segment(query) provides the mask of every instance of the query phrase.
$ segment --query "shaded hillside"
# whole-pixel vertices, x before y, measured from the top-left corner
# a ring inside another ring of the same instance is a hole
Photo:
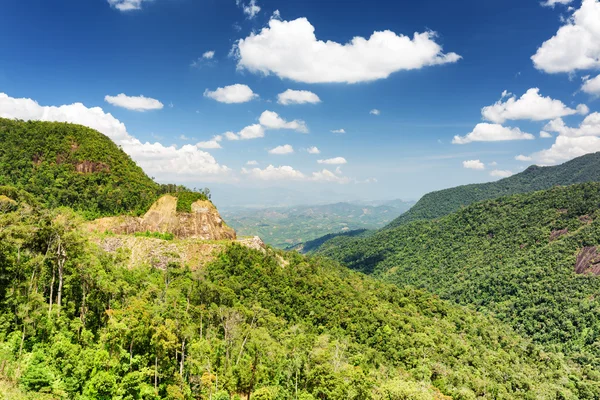
[[[324,205],[315,205],[258,209],[233,209],[222,211],[224,217],[233,228],[241,235],[255,235],[259,236],[268,243],[279,248],[285,248],[312,240],[328,234],[343,232],[359,229],[376,229],[384,226],[409,209],[415,203],[398,200],[376,206],[347,203],[340,203]]]
[[[402,286],[409,285],[426,289],[446,299],[488,311],[538,343],[560,349],[584,364],[600,365],[600,278],[595,276],[600,258],[596,246],[600,245],[600,183],[587,183],[497,199],[472,205],[460,211],[434,221],[417,221],[379,232],[366,238],[337,238],[328,242],[320,249],[320,253],[340,261],[351,268],[369,273]]]
[[[34,195],[49,207],[67,206],[86,212],[89,216],[114,215],[121,213],[139,213],[147,208],[165,190],[149,178],[114,142],[104,135],[92,129],[78,125],[63,123],[32,121],[25,122],[5,119],[0,119],[0,185],[8,185],[23,189]]]
[[[216,399],[308,400],[471,399],[591,399],[600,397],[597,372],[569,362],[524,340],[498,321],[416,290],[399,288],[347,270],[325,259],[309,258],[293,253],[251,250],[232,243],[201,267],[174,262],[155,267],[131,264],[127,248],[102,250],[81,229],[77,215],[67,209],[49,210],[30,208],[21,201],[17,210],[0,213],[0,322],[0,374],[10,385],[6,391],[12,397],[16,386],[30,393],[30,398],[141,399]]]
[[[494,182],[467,185],[429,193],[424,196],[407,212],[390,223],[385,229],[401,225],[418,219],[435,219],[449,214],[477,201],[487,200],[509,195],[547,189],[557,185],[567,186],[571,184],[600,181],[600,152],[581,156],[559,166],[544,167],[532,166],[520,173],[504,179]]]

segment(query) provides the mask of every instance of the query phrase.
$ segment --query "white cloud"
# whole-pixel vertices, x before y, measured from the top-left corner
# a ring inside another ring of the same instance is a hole
[[[109,137],[137,162],[144,170],[148,174],[162,180],[170,180],[175,179],[183,181],[201,178],[207,180],[220,180],[231,171],[228,167],[219,164],[212,155],[199,149],[194,145],[186,145],[179,148],[175,146],[166,146],[160,143],[142,142],[128,133],[125,125],[110,114],[105,112],[99,107],[88,108],[81,103],[59,106],[41,106],[33,100],[22,98],[13,98],[0,92],[0,117],[13,119],[67,122],[79,124],[95,129]]]
[[[339,165],[340,165],[348,163],[347,162],[347,160],[343,157],[336,157],[334,158],[326,159],[316,161],[320,164]]]
[[[236,4],[240,7],[241,7],[244,13],[245,14],[246,14],[249,19],[253,19],[261,10],[261,7],[257,5],[256,0],[250,0],[249,3],[245,3],[244,4],[242,0],[236,0]]]
[[[436,33],[430,31],[414,34],[413,38],[397,34],[388,30],[373,33],[369,39],[354,37],[349,43],[343,44],[332,41],[321,41],[316,38],[315,29],[305,17],[290,21],[281,21],[277,19],[270,19],[268,27],[237,42],[234,50],[238,58],[238,69],[246,69],[255,73],[272,74],[304,83],[320,83],[335,82],[354,83],[370,81],[386,78],[392,73],[403,70],[419,69],[427,66],[458,62],[461,57],[454,53],[443,54],[441,46],[435,42]]]
[[[554,7],[557,4],[565,5],[569,4],[574,0],[547,0],[541,3],[542,6],[550,7]]]
[[[204,96],[215,100],[219,102],[228,104],[248,102],[259,96],[253,92],[251,88],[246,85],[242,84],[235,84],[229,86],[217,88],[215,91],[210,91],[209,89],[205,89]]]
[[[539,135],[541,139],[542,138],[551,138],[552,136],[551,134],[545,131],[541,131]]]
[[[331,133],[338,134],[344,134],[346,133],[345,129],[342,128],[342,129],[331,130]]]
[[[288,122],[282,118],[275,112],[266,110],[262,113],[259,119],[261,125],[268,129],[289,129],[294,130],[301,133],[308,133],[309,131],[307,127],[305,122],[301,120],[295,120]]]
[[[203,53],[202,58],[209,60],[213,59],[215,55],[215,51],[211,51],[213,50],[209,51],[205,51],[207,52]]]
[[[350,178],[341,176],[334,173],[324,168],[322,171],[313,172],[312,177],[311,175],[311,180],[319,182],[332,182],[342,184],[347,184],[352,181]],[[338,174],[342,172],[340,171]]]
[[[138,111],[142,112],[145,111],[162,109],[164,106],[161,102],[155,99],[151,98],[144,97],[143,95],[139,96],[128,96],[122,93],[115,96],[105,96],[104,100],[108,103],[114,106],[125,108],[129,110]]]
[[[222,140],[222,136],[220,135],[215,135],[211,140],[198,142],[196,145],[198,148],[209,149],[220,149],[222,148],[220,144]]]
[[[501,99],[493,105],[485,107],[481,111],[483,118],[489,121],[500,124],[508,120],[526,120],[539,121],[552,119],[579,113],[583,115],[587,114],[589,111],[585,105],[581,105],[575,110],[568,107],[559,100],[540,96],[538,88],[531,88],[518,99],[514,95],[504,92]],[[508,97],[506,101],[502,100]]]
[[[284,92],[278,95],[278,103],[283,105],[298,104],[306,104],[304,103],[316,104],[321,102],[320,98],[314,93],[309,91],[303,90],[293,90],[289,89]]]
[[[247,162],[246,165],[251,166],[255,166],[259,164],[256,160],[251,160]]]
[[[269,166],[263,169],[257,168],[250,169],[242,168],[242,173],[256,179],[268,181],[277,180],[301,180],[305,179],[305,175],[299,171],[290,166],[284,166],[274,167],[273,165],[269,165]]]
[[[281,145],[269,150],[268,152],[269,154],[280,155],[284,155],[294,153],[294,150],[292,146],[288,144],[284,145]]]
[[[490,166],[497,166],[498,164],[498,163],[494,161],[488,164]]]
[[[485,167],[484,163],[477,159],[478,160],[467,160],[462,162],[464,168],[469,169],[479,170],[483,170],[486,168]]]
[[[549,73],[573,72],[579,70],[595,69],[600,67],[600,2],[596,0],[583,0],[580,8],[574,12],[572,16],[568,18],[563,26],[559,28],[555,36],[544,42],[535,55],[531,57],[536,68]]]
[[[505,127],[498,124],[481,123],[476,125],[472,132],[469,133],[465,136],[454,136],[452,143],[455,144],[464,144],[474,142],[490,142],[516,140],[530,140],[534,139],[534,136],[528,133],[523,132],[518,128]]]
[[[600,113],[597,112],[590,114],[581,122],[578,128],[572,128],[567,126],[562,119],[556,119],[549,122],[544,128],[545,131],[554,132],[558,133],[560,135],[573,137],[590,136],[600,136]]]
[[[260,138],[264,137],[265,133],[264,127],[259,124],[254,124],[243,128],[240,132],[236,133],[232,132],[227,132],[223,134],[227,140],[233,141],[238,140],[247,140]]]
[[[308,147],[307,152],[310,154],[320,154],[320,150],[316,147],[314,146],[309,148]]]
[[[376,109],[372,109],[370,112],[371,115],[373,115],[377,116],[381,114],[380,110]]]
[[[590,79],[586,79],[583,84],[581,90],[585,92],[586,93],[597,96],[600,96],[600,75],[599,75],[594,78]]]
[[[515,157],[515,160],[520,161],[529,162],[527,161],[532,161],[532,157],[523,155],[519,155]]]
[[[126,11],[137,10],[141,9],[143,1],[149,1],[147,0],[107,0],[110,6],[111,6],[115,8],[120,11]]]
[[[494,170],[490,172],[490,175],[493,177],[497,177],[504,178],[509,177],[513,175],[513,172],[509,170]]]

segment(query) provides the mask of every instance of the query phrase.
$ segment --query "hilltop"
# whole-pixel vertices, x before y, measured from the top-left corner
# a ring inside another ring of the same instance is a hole
[[[466,185],[429,193],[424,196],[407,212],[403,214],[389,224],[385,229],[392,228],[415,220],[426,219],[435,219],[449,214],[463,207],[476,202],[514,194],[525,193],[547,189],[558,185],[565,186],[578,183],[600,181],[600,152],[581,156],[561,165],[547,167],[531,166],[524,171],[507,178],[494,182]]]
[[[403,287],[410,286],[424,289],[459,304],[472,306],[510,324],[518,332],[551,349],[559,349],[585,365],[600,366],[600,300],[597,295],[600,289],[598,261],[600,257],[600,183],[588,183],[511,196],[474,204],[440,219],[415,221],[384,230],[363,238],[342,237],[333,239],[323,245],[319,252],[350,267]]]
[[[149,178],[139,166],[109,138],[95,130],[79,125],[65,123],[33,121],[20,121],[0,118],[0,185],[12,186],[29,192],[42,202],[47,207],[67,206],[81,212],[89,218],[108,215],[131,214],[138,215],[144,212],[161,194],[182,189],[172,185],[159,185]]]

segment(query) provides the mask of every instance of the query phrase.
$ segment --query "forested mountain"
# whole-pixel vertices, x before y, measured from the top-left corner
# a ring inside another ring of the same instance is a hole
[[[466,185],[429,193],[424,196],[408,211],[390,223],[386,228],[392,228],[418,219],[435,219],[449,214],[477,201],[492,199],[508,195],[531,192],[550,188],[557,185],[568,185],[589,182],[600,181],[600,153],[593,153],[576,158],[561,165],[548,167],[531,166],[519,174],[494,182]]]
[[[0,118],[0,185],[8,185],[23,189],[34,195],[44,204],[49,207],[67,206],[84,213],[89,218],[103,215],[132,214],[141,214],[157,199],[160,194],[185,189],[174,185],[159,185],[147,176],[139,166],[108,137],[92,129],[75,124],[34,121],[18,121]]]
[[[313,205],[259,209],[253,208],[238,208],[221,210],[221,213],[228,223],[242,236],[255,235],[259,236],[266,242],[276,247],[285,248],[312,240],[331,233],[345,232],[358,229],[376,229],[384,226],[410,208],[415,203],[398,200],[374,206],[349,203],[340,203],[321,205]]]
[[[411,286],[428,290],[456,303],[473,306],[511,324],[516,331],[551,349],[558,349],[584,365],[600,366],[600,283],[599,252],[597,247],[600,243],[600,183],[587,183],[514,196],[473,204],[460,211],[436,220],[415,221],[362,238],[340,237],[325,243],[319,253],[340,261],[351,268],[371,274],[402,287]]]
[[[600,397],[597,372],[530,343],[496,320],[439,299],[418,290],[400,288],[348,270],[326,260],[270,250],[251,250],[232,243],[214,243],[220,250],[204,265],[173,259],[160,267],[142,263],[130,265],[131,252],[103,246],[106,241],[127,242],[127,236],[91,236],[80,227],[81,221],[70,209],[47,210],[26,205],[23,194],[11,193],[16,199],[2,201],[11,204],[0,213],[0,268],[1,274],[0,313],[0,392],[12,399],[247,399],[342,399],[558,399],[591,399]],[[207,242],[135,238],[148,244],[154,257],[161,257],[155,250],[165,245],[169,254],[184,245],[190,253]]]

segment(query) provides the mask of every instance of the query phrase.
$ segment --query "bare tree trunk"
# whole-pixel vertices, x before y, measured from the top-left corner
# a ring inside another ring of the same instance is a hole
[[[184,368],[185,354],[185,339],[184,337],[182,344],[181,356],[180,365],[180,376],[183,377]]]
[[[155,391],[157,390],[158,376],[158,357],[156,354],[155,359],[155,370],[154,383]]]
[[[53,265],[52,272],[52,278],[50,287],[49,306],[48,314],[50,315],[52,310],[53,300],[53,293],[55,278],[55,269]]]
[[[59,240],[58,251],[58,264],[59,282],[57,296],[58,315],[60,315],[60,311],[62,304],[62,294],[64,271],[64,265],[66,261],[66,253],[63,247],[61,242]]]

